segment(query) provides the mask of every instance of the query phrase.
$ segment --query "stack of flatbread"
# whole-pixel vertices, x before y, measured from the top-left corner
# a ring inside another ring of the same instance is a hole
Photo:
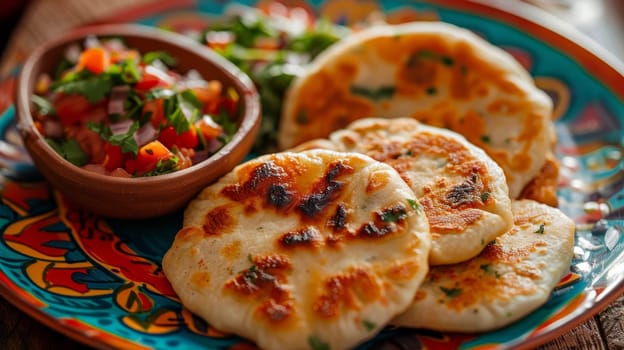
[[[286,151],[261,156],[242,164],[200,193],[185,210],[184,225],[163,260],[163,269],[184,306],[220,330],[241,335],[268,349],[338,349],[355,347],[389,325],[459,332],[481,332],[503,327],[542,306],[571,263],[575,224],[555,207],[557,166],[551,151],[555,143],[549,98],[536,87],[527,72],[509,55],[470,32],[445,23],[412,23],[402,25],[373,27],[346,38],[318,56],[306,74],[294,81],[286,100],[280,128],[280,143]]]

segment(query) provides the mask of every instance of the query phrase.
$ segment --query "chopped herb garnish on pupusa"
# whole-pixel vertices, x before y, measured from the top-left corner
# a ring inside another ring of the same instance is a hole
[[[539,234],[544,234],[544,231],[545,223],[542,223],[536,231],[533,232]]]
[[[483,203],[487,202],[487,201],[490,197],[490,193],[488,192],[483,192],[481,195],[481,200]]]
[[[308,343],[310,346],[312,350],[331,350],[331,348],[328,343],[327,343],[323,341],[319,338],[316,336],[312,335],[308,337]]]
[[[460,288],[450,288],[440,287],[440,290],[449,298],[454,298],[458,296],[462,293],[462,289]]]
[[[382,86],[376,89],[372,88],[368,88],[363,86],[352,85],[350,89],[351,93],[364,97],[371,100],[376,101],[383,99],[387,99],[393,97],[395,93],[396,89],[394,86]]]
[[[370,331],[374,330],[377,326],[376,323],[367,320],[363,320],[362,323],[365,328],[369,331]]]
[[[408,202],[410,206],[413,210],[420,210],[420,206],[418,202],[414,199],[407,199]]]
[[[404,207],[402,206],[396,206],[382,211],[381,215],[380,216],[382,221],[385,222],[392,222],[396,223],[406,219],[407,217],[407,213]]]
[[[53,82],[47,74],[40,77],[42,87],[32,99],[37,108],[35,123],[50,145],[67,160],[90,171],[122,177],[154,176],[173,172],[186,168],[209,157],[230,140],[237,128],[239,97],[235,90],[210,77],[202,77],[197,71],[175,72],[176,58],[166,52],[158,51],[142,53],[125,45],[122,39],[102,39],[90,38],[88,48],[70,47],[68,51],[79,50],[77,58],[69,54],[59,65]]]

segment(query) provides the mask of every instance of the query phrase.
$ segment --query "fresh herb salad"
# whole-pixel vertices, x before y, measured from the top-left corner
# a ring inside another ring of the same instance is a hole
[[[274,1],[271,8],[265,11],[245,6],[234,6],[229,9],[225,19],[207,26],[200,37],[200,41],[216,51],[235,64],[252,78],[260,94],[263,118],[259,134],[253,150],[256,153],[265,153],[275,151],[278,127],[284,95],[293,78],[298,75],[311,60],[350,31],[347,27],[337,25],[323,19],[317,19],[303,8],[290,9]]]
[[[186,168],[208,157],[227,143],[237,128],[238,104],[239,97],[234,89],[224,87],[220,81],[203,79],[196,70],[182,74],[175,71],[175,58],[164,52],[140,52],[126,46],[122,40],[114,38],[105,39],[89,38],[83,48],[75,46],[69,48],[54,77],[44,75],[39,78],[32,100],[36,107],[35,124],[48,143],[67,160],[88,170],[113,176],[126,177],[154,176]]]

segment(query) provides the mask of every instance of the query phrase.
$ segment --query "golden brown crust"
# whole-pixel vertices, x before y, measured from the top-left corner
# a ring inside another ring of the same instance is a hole
[[[350,124],[344,129],[333,132],[327,140],[318,139],[304,143],[295,149],[308,149],[316,147],[327,147],[334,150],[362,153],[392,166],[415,193],[427,217],[433,240],[433,247],[430,257],[430,264],[435,265],[453,263],[465,260],[479,253],[487,243],[511,227],[512,219],[508,190],[502,170],[481,150],[466,141],[462,136],[449,130],[428,126],[410,118],[364,118]]]
[[[373,336],[387,322],[407,307],[427,272],[431,238],[424,213],[418,207],[415,195],[392,167],[360,154],[316,150],[299,153],[287,152],[261,156],[238,166],[234,170],[206,189],[185,210],[184,226],[163,259],[163,270],[186,307],[218,329],[247,337],[263,348],[306,348],[310,337],[318,338],[335,348],[347,348]],[[363,320],[375,320],[376,325],[362,324]]]
[[[558,207],[558,202],[557,191],[558,185],[559,165],[557,159],[550,152],[545,163],[541,169],[539,174],[530,181],[525,187],[520,195],[520,199],[530,199],[554,207]]]
[[[506,233],[487,245],[478,256],[462,263],[432,267],[409,309],[395,320],[393,324],[414,327],[424,327],[438,331],[472,332],[486,331],[502,327],[528,314],[546,302],[553,288],[569,268],[572,257],[575,227],[573,221],[557,209],[529,200],[521,200],[513,202],[514,220],[514,227]]]

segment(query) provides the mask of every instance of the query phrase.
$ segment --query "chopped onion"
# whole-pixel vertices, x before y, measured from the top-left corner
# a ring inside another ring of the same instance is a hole
[[[185,29],[187,30],[183,30],[181,34],[192,39],[196,41],[199,41],[201,37],[201,31],[193,29]]]
[[[110,115],[114,114],[123,115],[125,111],[124,108],[124,103],[131,88],[127,85],[123,85],[121,86],[115,86],[111,89],[111,93],[108,105],[108,114]]]
[[[160,61],[156,60],[152,64],[145,67],[145,72],[152,75],[165,82],[169,85],[172,85],[174,82],[173,78],[166,72],[166,66],[164,66],[161,61],[160,63],[163,67],[162,69],[157,67],[155,63]]]
[[[104,46],[107,50],[112,51],[116,51],[118,52],[123,51],[127,49],[124,43],[121,39],[116,38],[112,38],[112,39],[107,40],[104,42]]]
[[[110,126],[111,131],[113,135],[127,133],[133,123],[133,120],[129,119],[127,119],[114,123],[113,122]]]
[[[138,129],[136,133],[133,136],[138,146],[140,147],[146,144],[155,139],[157,135],[157,131],[152,124],[148,122]]]
[[[192,157],[191,158],[193,164],[197,164],[202,161],[208,158],[212,153],[207,150],[203,150],[199,151],[196,151]]]
[[[213,138],[209,140],[208,141],[206,147],[207,151],[211,154],[215,152],[220,149],[223,145],[223,142],[217,139],[218,138]]]
[[[47,119],[43,121],[42,126],[45,136],[53,138],[61,138],[63,135],[63,127],[61,123],[55,120]]]
[[[190,69],[183,78],[183,80],[179,82],[178,89],[181,91],[189,89],[198,88],[205,88],[209,83],[205,80],[203,78],[199,72],[193,69]]]
[[[85,38],[85,42],[84,44],[85,48],[101,47],[101,44],[99,40],[96,36],[92,35],[90,35]]]
[[[70,62],[70,63],[75,64],[77,63],[81,54],[81,47],[77,44],[73,44],[68,47],[65,51],[64,57]]]
[[[205,36],[205,41],[210,44],[217,45],[226,45],[235,41],[235,34],[230,31],[208,31]]]
[[[204,80],[201,75],[198,71],[194,69],[191,69],[186,73],[185,78],[188,80],[200,80],[204,81]]]
[[[290,52],[286,54],[285,61],[288,63],[296,65],[301,69],[305,69],[301,66],[304,66],[310,62],[311,58],[311,57],[309,53],[304,53]]]

